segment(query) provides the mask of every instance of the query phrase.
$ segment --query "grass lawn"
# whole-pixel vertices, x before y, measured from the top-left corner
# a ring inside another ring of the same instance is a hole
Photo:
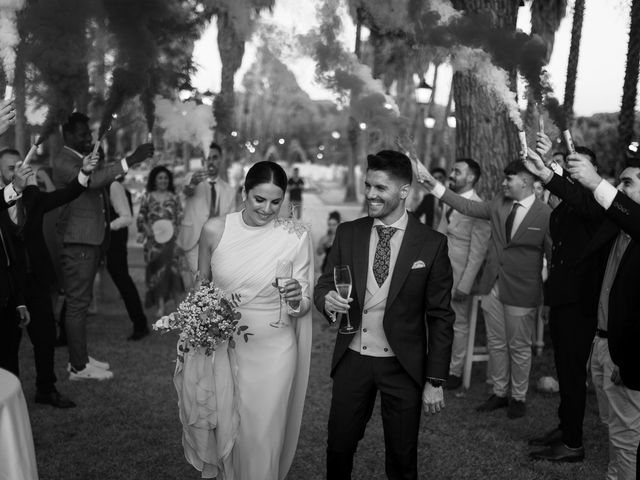
[[[65,370],[67,350],[59,347],[56,352],[56,372],[59,378],[58,389],[72,398],[79,405],[76,409],[60,410],[34,403],[34,368],[30,343],[23,338],[21,358],[23,388],[28,402],[41,480],[196,479],[200,476],[184,459],[181,444],[181,427],[177,416],[176,395],[172,382],[175,354],[175,336],[154,334],[140,342],[125,342],[131,326],[119,299],[107,284],[100,302],[101,314],[90,317],[88,337],[91,355],[111,363],[115,378],[105,382],[69,382]],[[586,480],[603,478],[607,460],[607,440],[605,428],[598,422],[595,395],[589,394],[585,424],[585,443],[587,458],[582,464],[558,465],[529,461],[526,439],[555,426],[558,397],[539,394],[531,390],[526,418],[507,420],[505,410],[484,414],[475,413],[474,407],[485,399],[488,390],[484,380],[484,364],[479,364],[474,371],[472,387],[464,397],[446,392],[447,409],[438,416],[422,419],[420,438],[419,475],[421,479],[575,479]],[[331,390],[328,373],[335,332],[326,327],[320,318],[315,318],[311,373],[298,451],[288,478],[311,480],[324,478],[326,427]],[[357,453],[353,479],[384,479],[384,446],[378,406]],[[541,375],[553,374],[552,355],[548,346],[544,355],[535,359],[531,379],[537,379]]]

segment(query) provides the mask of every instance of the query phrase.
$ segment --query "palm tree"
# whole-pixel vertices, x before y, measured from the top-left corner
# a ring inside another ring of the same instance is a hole
[[[624,85],[619,119],[618,134],[622,152],[626,152],[627,147],[633,139],[635,118],[635,108],[637,93],[637,86],[639,77],[640,59],[640,0],[633,0],[631,7],[631,18]]]
[[[585,0],[576,0],[574,7],[573,22],[569,55],[563,107],[566,120],[566,125],[570,126],[573,118],[573,106],[574,104],[578,62],[579,58],[582,28],[585,6]]]

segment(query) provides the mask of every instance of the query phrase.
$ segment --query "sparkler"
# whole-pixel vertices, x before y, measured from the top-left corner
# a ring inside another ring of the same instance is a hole
[[[522,158],[527,158],[528,149],[527,144],[526,134],[523,130],[518,130],[518,135],[521,147],[521,154]]]
[[[23,167],[26,167],[30,162],[33,158],[36,155],[38,146],[37,144],[33,144],[30,148],[22,164]]]
[[[5,89],[4,96],[4,100],[7,101],[11,100],[13,97],[13,86],[7,84]]]
[[[567,129],[562,132],[569,154],[575,154],[576,152],[573,140],[570,131]]]

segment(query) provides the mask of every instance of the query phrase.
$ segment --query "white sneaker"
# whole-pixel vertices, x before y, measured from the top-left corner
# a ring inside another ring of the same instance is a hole
[[[99,369],[108,371],[110,367],[110,364],[106,362],[102,362],[97,360],[90,356],[88,357],[89,361],[87,365],[91,365]],[[67,365],[67,371],[71,373],[71,365],[69,362]]]
[[[93,365],[89,362],[83,370],[77,371],[71,370],[69,374],[69,381],[90,380],[97,380],[101,381],[106,380],[113,378],[113,373],[109,371],[98,368]]]
[[[97,360],[90,356],[88,357],[89,361],[89,365],[90,364],[98,368],[105,370],[109,370],[110,368],[110,364],[106,362],[102,362]]]

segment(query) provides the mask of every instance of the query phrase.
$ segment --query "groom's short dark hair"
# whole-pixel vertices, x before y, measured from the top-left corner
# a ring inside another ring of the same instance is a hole
[[[409,158],[404,154],[400,152],[392,150],[383,150],[373,155],[367,155],[367,169],[369,170],[386,171],[389,175],[406,183],[410,184],[413,178],[411,162]]]

